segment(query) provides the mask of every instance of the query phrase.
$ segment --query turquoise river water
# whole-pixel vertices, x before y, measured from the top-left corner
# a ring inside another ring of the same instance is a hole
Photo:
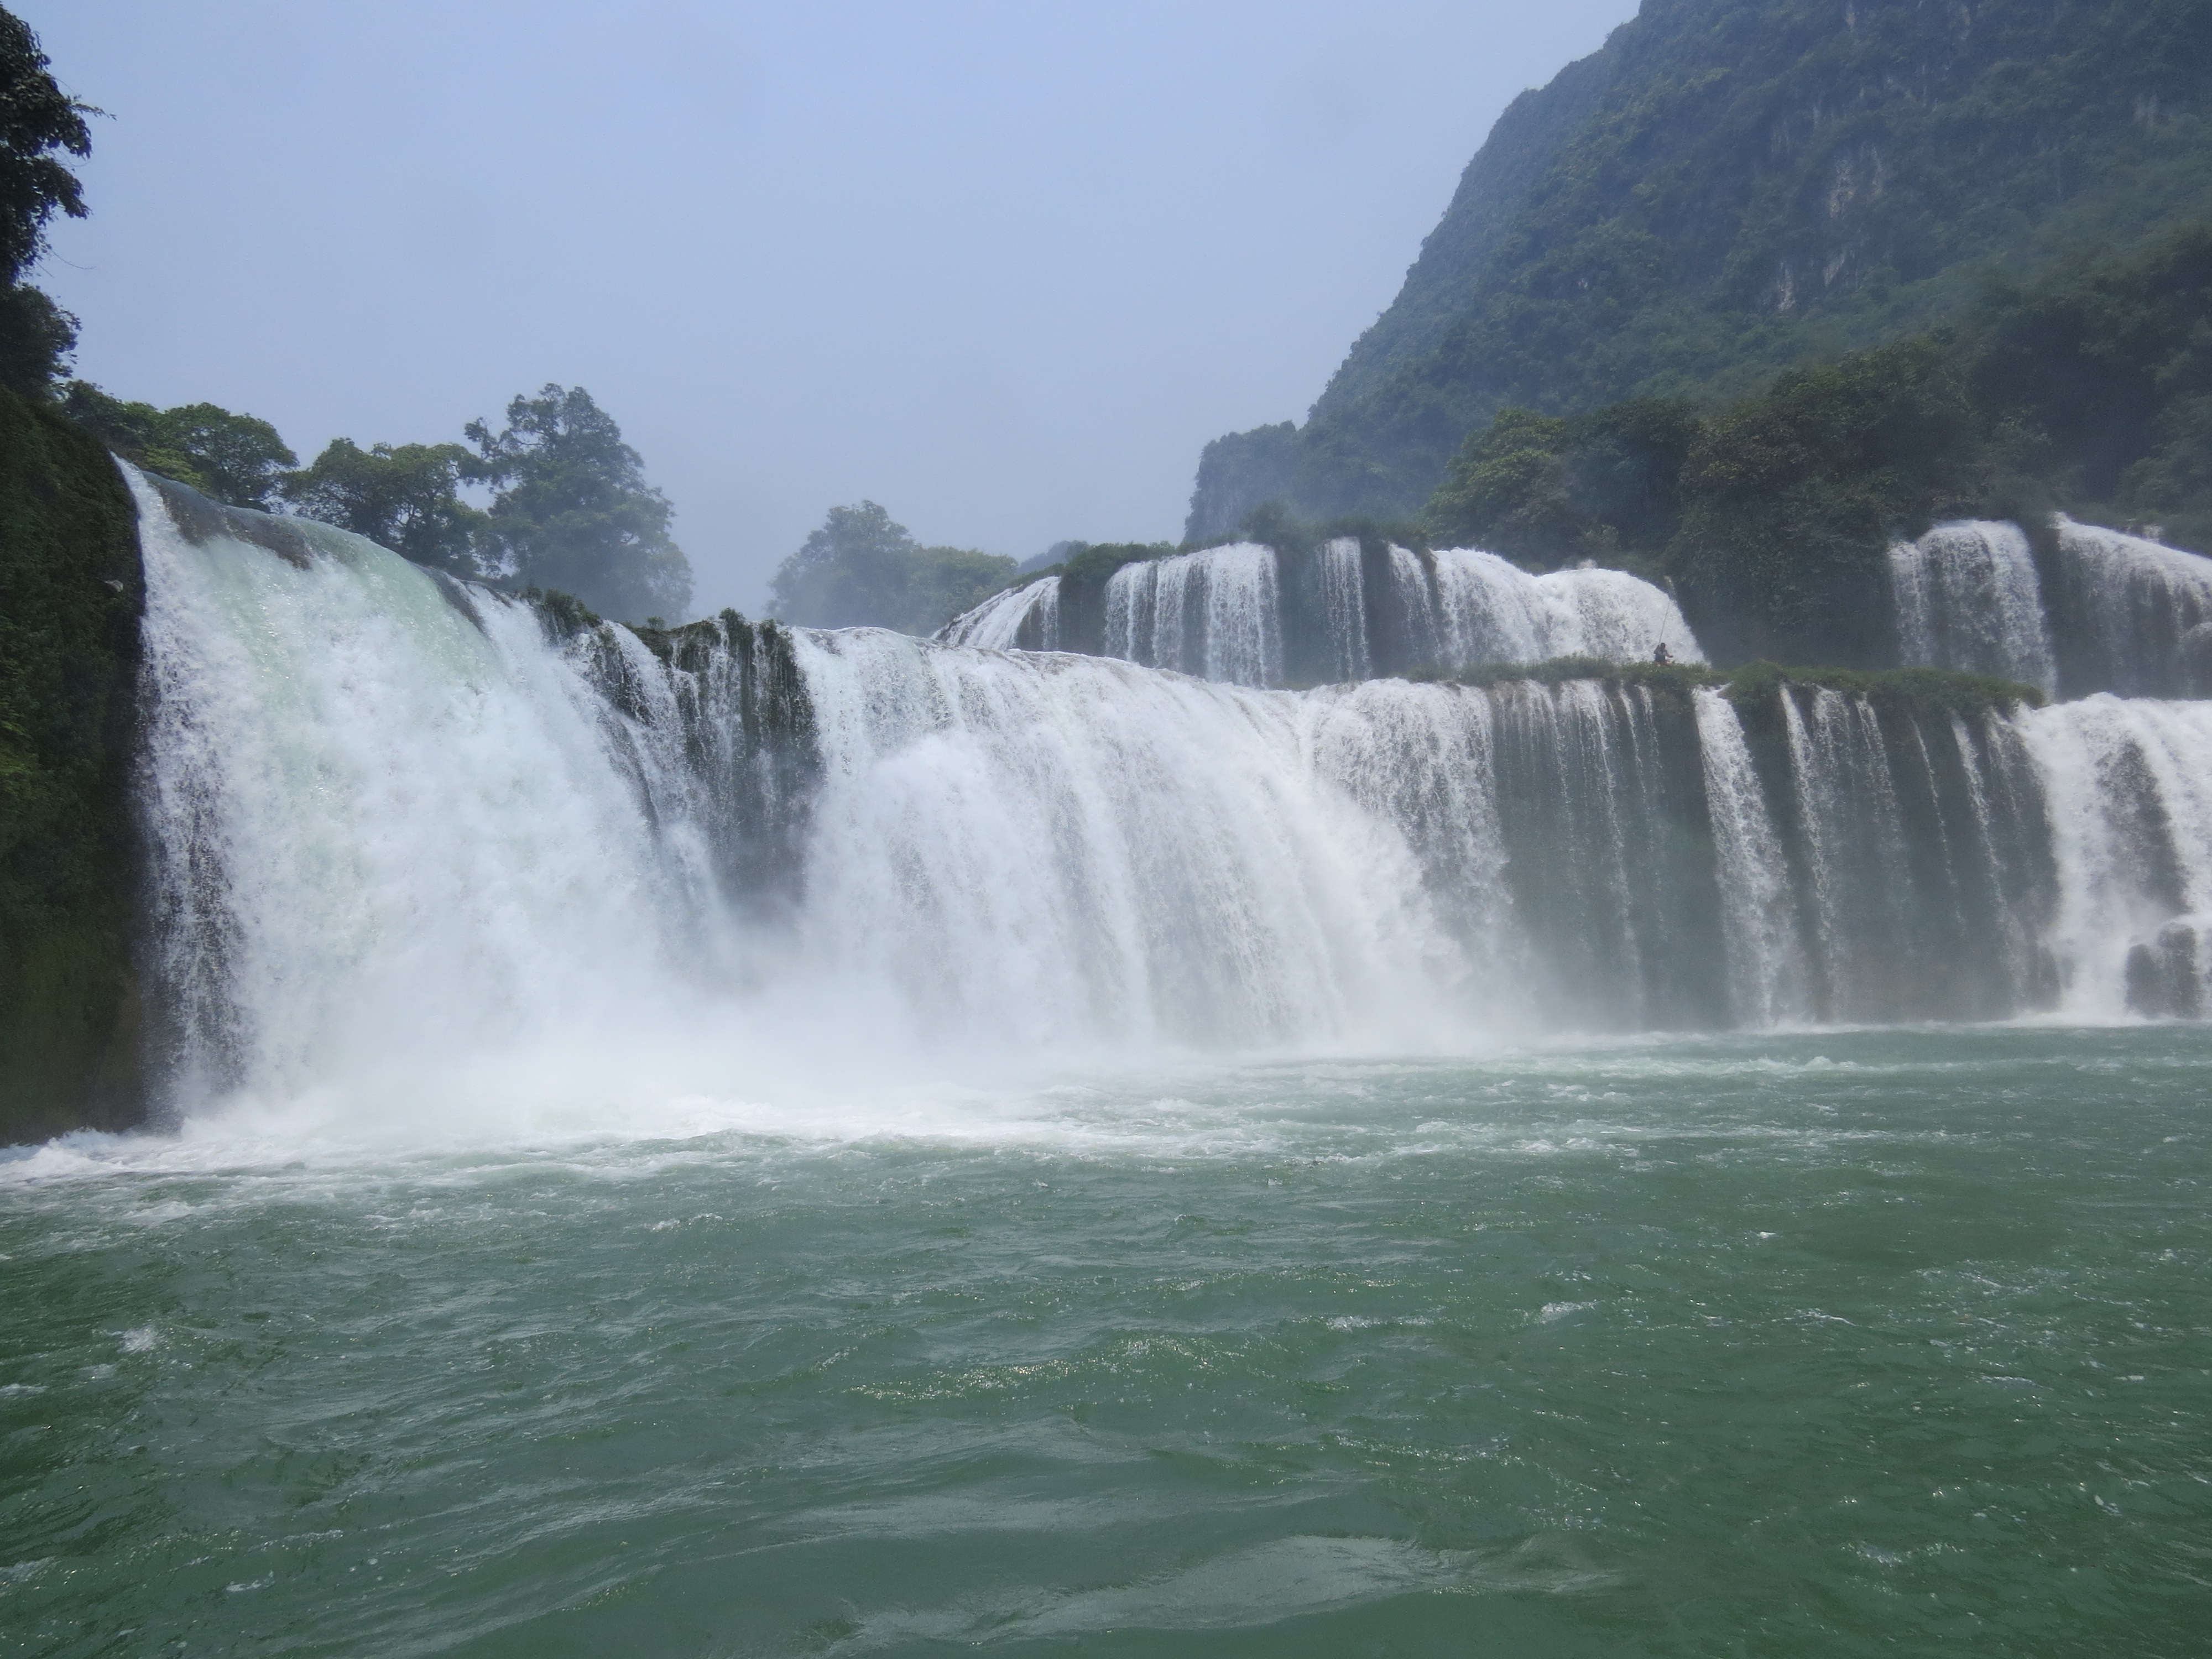
[[[867,1108],[726,1111],[647,1132],[544,1132],[382,1146],[216,1123],[170,1139],[75,1139],[0,1164],[0,1652],[14,1655],[844,1655],[1546,1656],[2199,1655],[2212,1645],[2212,1031],[2189,1025],[2066,1030],[2030,1026],[1640,1040],[1452,1060],[1254,1062],[989,1093],[921,1089]]]

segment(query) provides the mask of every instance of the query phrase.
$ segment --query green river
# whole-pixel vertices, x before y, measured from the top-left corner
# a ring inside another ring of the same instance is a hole
[[[2212,1646],[2212,1031],[2186,1024],[2076,1030],[2030,1025],[1638,1040],[1453,1060],[1253,1060],[984,1091],[916,1085],[895,1098],[711,1109],[618,1134],[570,1129],[380,1145],[204,1124],[178,1138],[75,1139],[0,1163],[0,1651],[9,1655],[706,1656],[2198,1656]]]

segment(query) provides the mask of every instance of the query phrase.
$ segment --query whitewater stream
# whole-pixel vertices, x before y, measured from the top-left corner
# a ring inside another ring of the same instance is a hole
[[[1742,706],[1720,688],[1364,682],[1282,690],[1290,656],[1367,640],[1341,548],[1342,626],[1300,642],[1279,630],[1265,549],[1116,572],[1094,656],[714,623],[654,649],[626,629],[553,628],[529,605],[445,582],[342,532],[198,507],[140,478],[149,681],[144,774],[161,1118],[143,1135],[77,1135],[0,1158],[0,1652],[90,1655],[2191,1655],[2202,1650],[2212,1427],[2212,1036],[2201,1023],[2212,898],[2212,704],[2113,696],[1929,713],[1802,686]],[[1451,554],[1399,571],[1438,639],[1534,639],[1626,659],[1680,613],[1619,572],[1531,579]],[[2014,580],[2019,549],[1958,532],[1958,574],[1912,568],[1933,640],[1945,581]],[[1054,600],[1018,592],[993,625],[1014,646]],[[2063,656],[2008,623],[1988,650]]]

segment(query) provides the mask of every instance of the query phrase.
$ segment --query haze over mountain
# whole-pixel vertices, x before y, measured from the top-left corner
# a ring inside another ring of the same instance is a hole
[[[1206,449],[1187,530],[1194,538],[1222,535],[1269,499],[1306,515],[1418,513],[1464,436],[1508,404],[1564,414],[1632,396],[1735,397],[1783,366],[1894,338],[1965,312],[1992,275],[2023,278],[2092,247],[2124,252],[2180,221],[2212,216],[2212,143],[2203,70],[2212,58],[2212,8],[2180,0],[1923,5],[1910,0],[1651,0],[1600,50],[1513,102],[1474,159],[1392,307],[1353,346],[1301,428],[1283,423],[1225,436]]]

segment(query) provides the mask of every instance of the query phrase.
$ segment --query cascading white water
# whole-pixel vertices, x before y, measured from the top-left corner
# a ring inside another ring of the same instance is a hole
[[[997,595],[948,624],[938,636],[942,642],[987,647],[1085,651],[1228,683],[1256,686],[1360,681],[1372,677],[1580,656],[1615,662],[1648,661],[1662,642],[1678,661],[1702,663],[1705,654],[1668,592],[1622,571],[1588,568],[1532,575],[1495,555],[1462,549],[1433,555],[1389,545],[1372,562],[1358,540],[1346,537],[1291,555],[1247,543],[1129,562],[1114,572],[1094,599],[1070,600],[1066,579],[1052,576]]]
[[[1431,965],[1451,948],[1431,922],[1405,836],[1305,762],[1299,698],[1203,684],[1104,659],[980,654],[937,648],[873,629],[803,635],[799,659],[814,698],[823,764],[796,942],[813,977],[889,1021],[1038,1047],[1161,1043],[1418,1042],[1431,1039],[1443,1012]]]
[[[1967,520],[1938,526],[1915,541],[1893,546],[1888,562],[1900,661],[1905,664],[1998,675],[2071,697],[2106,691],[2143,697],[2195,696],[2212,692],[2212,560],[2144,538],[2058,517],[2047,572],[2039,572],[2029,538],[2017,524]]]
[[[1240,544],[1125,565],[1110,577],[1106,590],[1104,655],[1188,673],[1206,679],[1257,687],[1279,684],[1283,670],[1276,556],[1271,549],[1251,544]]]
[[[2212,933],[2212,703],[2154,702],[2104,695],[2022,714],[2016,722],[2045,781],[2060,896],[2052,930],[2062,978],[2062,1011],[2083,1018],[2113,1018],[2128,1010],[2131,955],[2138,950],[2180,951],[2200,986],[2212,963],[2205,950]]]
[[[1572,655],[1617,662],[1649,661],[1662,642],[1678,661],[1703,664],[1705,654],[1673,599],[1663,591],[1625,572],[1592,568],[1568,569],[1533,575],[1493,553],[1462,549],[1439,551],[1433,556],[1442,616],[1437,666],[1454,667],[1491,663],[1535,663]]]
[[[673,962],[714,948],[690,919],[711,915],[697,839],[685,831],[692,776],[641,722],[622,720],[570,661],[546,648],[532,611],[479,592],[470,616],[424,571],[357,537],[304,521],[285,527],[304,547],[297,562],[224,532],[196,542],[181,533],[162,495],[135,475],[147,585],[144,635],[151,696],[143,786],[155,847],[156,967],[176,1003],[175,1087],[185,1101],[220,1090],[293,1100],[332,1087],[401,1097],[424,1076],[537,1056],[531,1076],[625,1042],[639,1018],[681,1008],[685,982]]]
[[[1801,710],[1795,696],[1782,698],[1814,901],[1813,912],[1828,981],[1828,1011],[1832,1018],[1866,1018],[1865,994],[1881,988],[1888,961],[1881,944],[1905,931],[1899,908],[1913,901],[1905,833],[1881,725],[1868,702],[1825,689],[1814,692],[1809,710]]]
[[[2062,604],[2074,647],[2069,694],[2104,690],[2130,696],[2198,696],[2212,690],[2212,559],[2118,532],[2060,518],[2058,532],[2066,592]]]
[[[613,624],[556,639],[526,604],[442,582],[361,539],[314,525],[205,508],[186,534],[165,494],[140,480],[150,693],[143,797],[155,850],[155,978],[177,1027],[171,1077],[179,1099],[322,1100],[354,1118],[532,1101],[711,1094],[769,1066],[878,1049],[887,1056],[1121,1053],[1163,1045],[1442,1049],[1528,1030],[2061,1010],[2094,1018],[2196,1007],[2212,904],[2212,707],[2111,699],[1929,722],[1829,690],[1784,691],[1763,750],[1718,690],[1668,703],[1647,685],[1358,682],[1299,694],[1213,684],[1103,658],[945,647],[876,630],[758,634],[735,622],[699,625],[665,661]]]
[[[1895,544],[1887,555],[1902,663],[1996,675],[2057,693],[2057,668],[2033,555],[2027,537],[2016,524],[1991,521],[1961,521],[1936,526],[1915,541]]]
[[[1364,679],[1373,670],[1364,586],[1363,549],[1356,538],[1335,538],[1323,545],[1316,556],[1321,579],[1325,661],[1329,679],[1344,682]]]
[[[1740,1024],[1757,1027],[1802,1022],[1812,1011],[1808,972],[1796,928],[1784,850],[1765,799],[1739,717],[1725,695],[1714,688],[1698,688],[1692,694],[1716,854],[1728,957],[1730,1012]]]
[[[996,650],[1024,648],[1049,652],[1059,648],[1058,629],[1060,585],[1057,577],[1046,577],[997,594],[975,609],[953,619],[937,636],[942,642]]]

